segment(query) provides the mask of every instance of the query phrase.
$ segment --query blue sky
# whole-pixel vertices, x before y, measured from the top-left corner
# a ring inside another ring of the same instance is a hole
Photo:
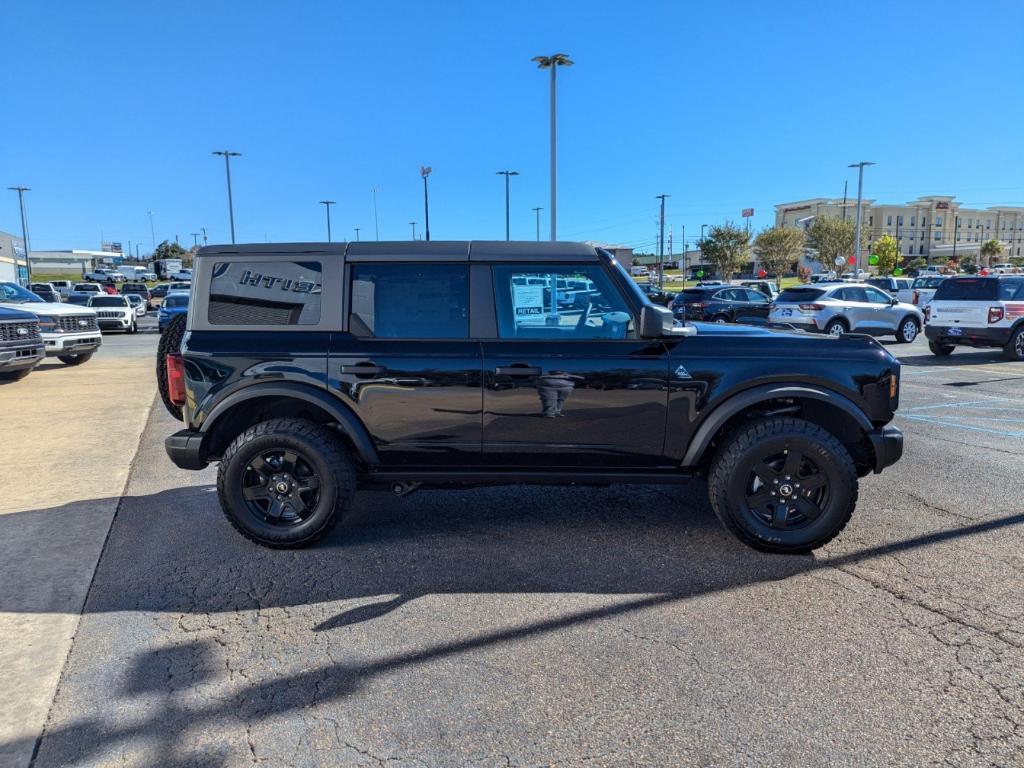
[[[503,185],[496,170],[512,168],[512,236],[534,238],[533,206],[544,206],[542,236],[547,237],[548,92],[546,75],[529,60],[535,55],[566,51],[577,64],[559,73],[559,239],[596,239],[654,249],[658,193],[667,193],[666,219],[678,240],[754,206],[756,228],[772,223],[774,202],[842,193],[851,161],[870,159],[865,196],[898,203],[923,194],[954,194],[969,205],[1024,204],[1024,101],[1019,94],[1024,65],[1024,4],[1017,2],[788,3],[586,2],[258,2],[35,2],[2,3],[0,183],[26,185],[33,248],[96,248],[101,238],[150,244],[148,210],[153,209],[157,240],[207,229],[212,243],[229,240],[223,162],[209,153],[224,147],[244,153],[232,164],[238,241],[326,240],[322,198],[337,200],[332,219],[335,238],[374,237],[372,187],[378,187],[380,239],[409,238],[413,219],[422,232],[421,164],[431,165],[431,232],[433,239],[500,238],[504,235]],[[19,232],[17,196],[2,189],[0,230]]]

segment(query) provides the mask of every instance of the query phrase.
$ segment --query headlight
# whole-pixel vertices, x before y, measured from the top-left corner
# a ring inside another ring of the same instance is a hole
[[[43,316],[41,315],[37,317],[40,330],[44,332],[53,332],[57,327],[57,322],[55,317],[51,316]]]

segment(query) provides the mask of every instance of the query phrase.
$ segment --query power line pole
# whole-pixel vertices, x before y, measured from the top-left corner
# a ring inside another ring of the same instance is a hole
[[[198,248],[198,238],[200,235],[200,233],[190,233],[194,240],[194,248]]]
[[[845,221],[847,214],[847,202],[848,180],[844,180],[844,190],[842,212],[842,220]]]
[[[412,229],[412,240],[415,241],[416,239],[416,221],[412,221],[408,223],[411,225]]]
[[[539,241],[540,239],[540,212],[544,209],[540,207],[534,207],[532,210],[534,211],[536,219],[536,240]]]
[[[32,190],[24,186],[14,186],[7,189],[17,192],[19,199],[19,203],[23,240],[23,246],[25,253],[26,272],[27,282],[32,283],[32,272],[30,258],[30,244],[28,231],[27,218],[24,201],[24,193]],[[15,259],[15,265],[17,269],[17,259]]]
[[[505,179],[505,240],[510,241],[510,209],[509,205],[510,191],[510,177],[519,175],[518,171],[503,170],[496,172],[496,175],[503,175]]]
[[[571,66],[574,62],[565,54],[557,53],[550,56],[539,56],[533,57],[532,61],[537,62],[539,69],[550,69],[550,213],[550,240],[557,241],[556,222],[557,188],[556,137],[557,133],[556,126],[557,103],[556,88],[556,74],[559,66]]]
[[[327,237],[328,243],[332,242],[331,227],[330,206],[335,204],[335,201],[329,200],[323,200],[319,203],[324,205],[326,210]]]
[[[660,200],[659,230],[659,242],[658,261],[659,283],[659,289],[663,289],[664,257],[664,233],[665,199],[671,196],[663,193],[655,197]]]
[[[357,242],[361,241],[359,235],[360,231],[360,227],[355,227],[356,239]]]
[[[229,210],[231,241],[233,245],[235,242],[235,229],[233,213],[233,206],[232,189],[230,169],[230,158],[241,156],[242,153],[226,150],[212,152],[213,155],[223,156],[225,161]]]

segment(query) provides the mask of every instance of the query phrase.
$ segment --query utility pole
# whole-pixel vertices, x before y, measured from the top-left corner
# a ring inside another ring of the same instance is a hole
[[[17,192],[19,199],[19,203],[22,231],[23,246],[25,253],[26,272],[27,282],[32,283],[32,272],[30,258],[30,244],[28,231],[27,218],[24,201],[24,193],[32,190],[24,186],[14,186],[7,189]],[[17,270],[17,259],[15,259],[15,266]]]
[[[535,207],[532,209],[535,214],[536,222],[536,240],[540,242],[540,212],[544,209],[541,207]]]
[[[151,229],[151,238],[152,246],[154,255],[156,251],[155,236],[155,231],[153,214],[153,210],[148,210],[149,217]]]
[[[559,66],[571,66],[574,62],[565,54],[557,53],[550,56],[539,56],[533,57],[532,61],[537,62],[538,68],[550,70],[550,209],[550,240],[557,241],[556,222],[557,188],[556,137],[557,133],[556,128],[557,101],[556,90],[556,74]]]
[[[208,243],[207,230],[205,227],[201,227],[202,234],[205,247]]]
[[[496,175],[503,175],[505,179],[505,240],[510,241],[510,210],[509,206],[510,190],[510,177],[519,175],[518,171],[503,170],[496,172]]]
[[[433,167],[427,166],[421,166],[420,170],[424,188],[424,201],[425,223],[425,240],[430,242],[429,211],[428,179]]]
[[[374,218],[375,240],[379,240],[378,214],[377,197],[377,193],[381,190],[376,186],[371,188],[373,199]]]
[[[952,258],[955,262],[957,257],[956,255],[958,235],[959,231],[959,216],[954,216],[953,247]],[[930,245],[929,250],[930,252]],[[929,262],[930,264],[930,257]]]
[[[659,230],[659,242],[658,261],[659,283],[659,289],[663,289],[664,257],[664,231],[665,199],[671,196],[663,193],[655,197],[660,200]]]
[[[198,248],[198,238],[200,235],[200,233],[190,233],[194,240],[194,248]]]
[[[673,259],[673,230],[671,224],[669,228],[668,245],[668,262],[672,263]]]
[[[416,239],[416,221],[412,221],[408,223],[411,225],[412,229],[412,240],[415,241]]]
[[[865,166],[875,165],[875,163],[868,161],[861,161],[855,164],[851,164],[847,167],[854,168],[858,168],[858,188],[855,221],[855,244],[854,242],[856,270],[858,275],[862,267],[861,260],[862,255],[861,242],[862,214],[862,201],[863,171]]]
[[[360,237],[359,235],[360,231],[360,227],[356,226],[358,227],[353,228],[355,229],[356,237],[356,241],[358,242],[360,241]]]
[[[235,242],[235,230],[233,214],[233,205],[232,190],[230,168],[230,158],[241,156],[242,153],[226,150],[212,152],[213,155],[223,156],[225,161],[229,210],[231,241],[233,245]]]
[[[844,180],[844,190],[842,212],[842,220],[845,221],[847,212],[847,200],[848,184],[848,180]]]
[[[140,256],[139,251],[140,245],[139,243],[135,243],[135,256],[137,261],[141,260],[140,259]]]
[[[330,206],[335,204],[335,201],[331,200],[318,201],[325,206],[326,213],[327,235],[327,239],[329,243],[332,242],[330,210]]]

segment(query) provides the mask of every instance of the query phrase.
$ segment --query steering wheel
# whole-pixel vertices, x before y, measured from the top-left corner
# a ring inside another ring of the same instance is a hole
[[[578,332],[586,327],[593,304],[592,302],[588,300],[587,304],[578,321],[574,329]]]

